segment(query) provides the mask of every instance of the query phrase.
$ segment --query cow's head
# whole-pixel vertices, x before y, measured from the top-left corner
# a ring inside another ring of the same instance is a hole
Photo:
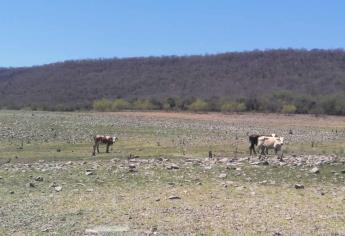
[[[281,143],[283,146],[284,138],[284,137],[280,137]]]
[[[113,142],[119,141],[117,140],[119,139],[115,136],[112,137]]]

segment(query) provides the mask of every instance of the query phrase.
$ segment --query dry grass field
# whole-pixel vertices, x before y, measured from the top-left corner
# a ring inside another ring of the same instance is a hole
[[[205,114],[145,112],[93,113],[71,113],[19,111],[0,111],[0,235],[241,235],[345,235],[345,117],[295,115],[291,116],[272,114]],[[248,154],[248,136],[252,133],[277,134],[285,137],[284,158],[281,163],[272,153],[263,161]],[[105,147],[101,146],[101,153],[92,158],[92,137],[96,134],[115,134],[120,138],[110,153],[104,153]],[[212,159],[208,158],[209,150],[215,155]]]

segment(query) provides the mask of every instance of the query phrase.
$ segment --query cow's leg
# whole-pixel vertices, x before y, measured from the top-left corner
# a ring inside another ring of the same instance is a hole
[[[100,153],[99,148],[99,144],[101,143],[97,142],[97,153]]]
[[[250,154],[251,155],[252,155],[253,150],[255,154],[255,149],[254,149],[252,144],[250,144],[249,148]]]
[[[283,161],[283,150],[281,150],[281,151],[280,159],[278,160]]]
[[[96,142],[93,146],[93,151],[92,155],[95,156],[96,146]]]
[[[106,145],[106,153],[109,153],[109,146],[111,145],[107,144]]]
[[[261,160],[262,158],[262,154],[264,154],[263,151],[264,150],[264,146],[260,145],[262,146],[258,146],[259,159]]]

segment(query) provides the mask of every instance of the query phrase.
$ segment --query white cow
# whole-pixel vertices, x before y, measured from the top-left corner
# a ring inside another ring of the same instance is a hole
[[[284,143],[284,137],[277,137],[276,135],[272,135],[272,137],[268,136],[260,136],[258,139],[258,151],[259,153],[261,149],[261,152],[259,158],[261,158],[261,154],[265,154],[264,155],[268,154],[268,149],[274,149],[276,155],[277,154],[279,150],[280,152]],[[280,160],[281,159],[282,161],[283,152],[281,152]]]

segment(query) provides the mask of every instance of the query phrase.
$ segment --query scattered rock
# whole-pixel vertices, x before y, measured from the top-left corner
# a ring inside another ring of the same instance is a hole
[[[218,177],[222,179],[226,178],[227,176],[227,174],[225,173],[221,173]]]
[[[40,231],[43,232],[49,232],[50,228],[44,228]]]
[[[313,174],[320,173],[320,171],[318,167],[315,167],[311,169],[310,172],[311,173],[315,173]]]
[[[262,162],[261,163],[261,164],[266,166],[270,164],[269,163],[268,161],[264,161]]]
[[[35,187],[34,183],[30,183],[32,182],[28,183],[27,182],[26,187]]]
[[[152,234],[153,233],[157,232],[158,228],[157,226],[152,226],[151,229]]]
[[[249,164],[254,165],[258,165],[262,162],[258,161],[254,161],[256,162],[252,162]]]
[[[244,186],[239,186],[235,188],[238,190],[242,190],[246,187]]]
[[[223,158],[218,161],[221,163],[226,163],[230,160],[227,158]]]
[[[295,184],[295,189],[304,189],[304,185],[300,184]]]
[[[175,169],[179,169],[179,166],[173,163],[171,164],[166,168],[169,170]]]
[[[58,192],[62,191],[62,186],[57,186],[54,188],[56,192]]]
[[[39,181],[39,182],[43,181],[43,177],[39,176],[38,176],[34,178],[36,180],[34,181]]]
[[[173,196],[169,196],[168,199],[171,200],[175,200],[182,199],[180,197],[172,195]]]
[[[50,187],[57,187],[58,186],[56,182],[52,182],[49,186]]]
[[[345,174],[345,169],[340,171],[342,172],[340,173]]]
[[[11,194],[12,194],[16,193],[13,191],[8,192]]]
[[[226,168],[226,169],[231,170],[236,170],[236,167],[232,165],[228,165]]]
[[[90,175],[94,175],[94,172],[91,170],[86,170],[85,175],[90,176]]]
[[[136,167],[136,165],[132,163],[131,164],[130,163],[128,167],[131,169],[135,169]]]

